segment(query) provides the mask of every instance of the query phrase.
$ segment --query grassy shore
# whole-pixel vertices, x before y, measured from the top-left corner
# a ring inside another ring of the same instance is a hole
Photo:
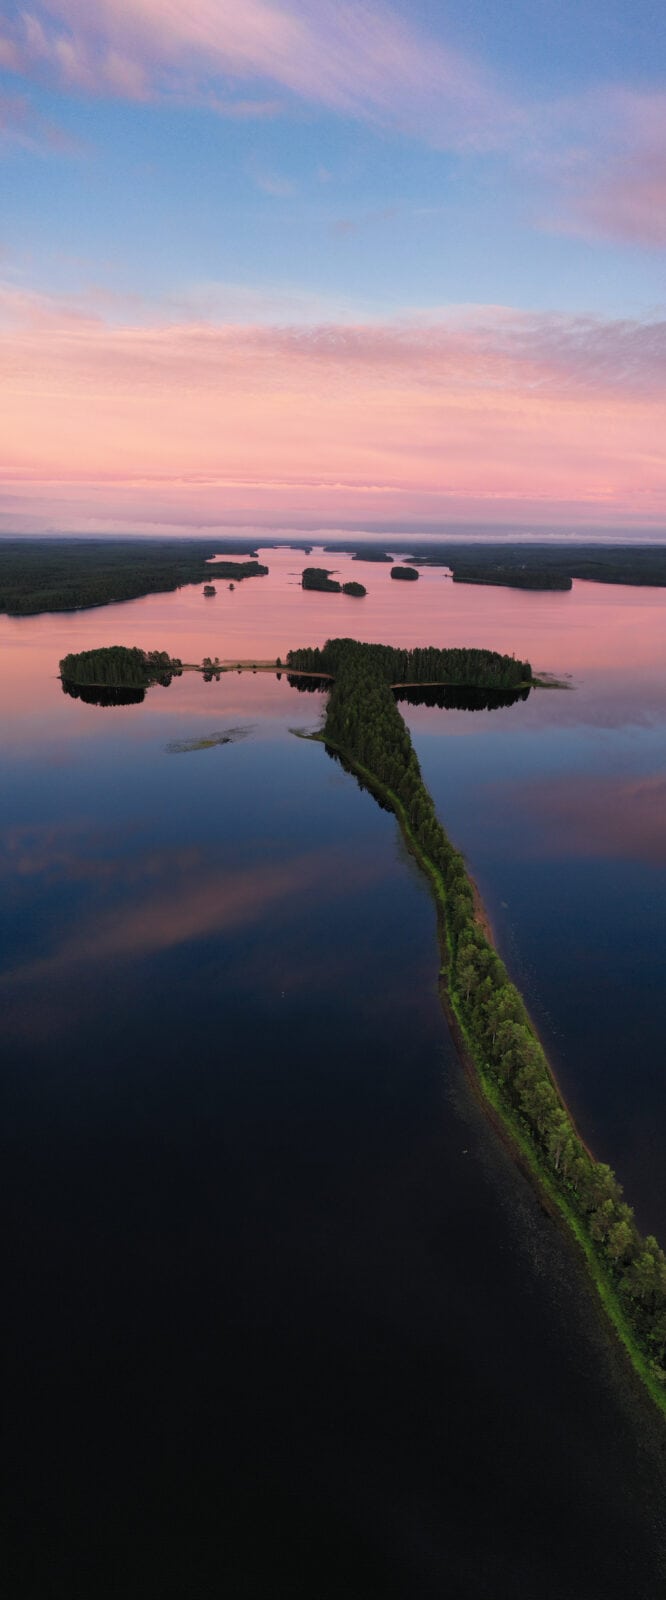
[[[666,1394],[652,1373],[606,1265],[587,1229],[584,1217],[563,1188],[555,1183],[523,1121],[502,1093],[499,1083],[485,1070],[482,1058],[464,1023],[459,998],[451,981],[453,954],[447,914],[447,891],[442,874],[423,849],[412,828],[406,811],[398,795],[345,750],[322,734],[311,736],[335,751],[373,794],[394,812],[406,846],[428,878],[435,899],[441,961],[439,987],[440,998],[460,1057],[480,1095],[487,1113],[521,1169],[531,1182],[550,1215],[566,1229],[578,1248],[601,1305],[634,1370],[662,1415],[666,1418]],[[490,937],[490,923],[479,900],[477,915],[486,937]]]

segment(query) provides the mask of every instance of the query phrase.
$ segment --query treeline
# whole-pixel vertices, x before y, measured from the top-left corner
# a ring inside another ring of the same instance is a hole
[[[365,546],[356,550],[352,557],[353,560],[375,563],[393,563],[393,556],[383,550],[376,549],[371,546]],[[325,550],[334,549],[337,547],[326,545]]]
[[[248,541],[229,541],[127,538],[106,537],[102,539],[0,539],[0,612],[21,615],[87,608],[138,598],[151,593],[171,591],[183,585],[208,581],[213,576],[239,579],[265,574],[269,569],[255,560],[208,564],[221,545],[245,555],[252,551]]]
[[[173,658],[165,651],[145,651],[137,647],[116,646],[67,654],[59,663],[61,677],[65,683],[89,686],[110,687],[130,687],[144,689],[154,683],[168,684],[173,676],[182,673],[182,661],[178,658]]]
[[[220,560],[209,564],[208,571],[212,577],[222,580],[232,580],[241,581],[248,578],[269,574],[269,568],[255,560],[241,561],[224,561]]]
[[[373,671],[387,684],[445,684],[462,687],[513,690],[529,686],[533,681],[531,664],[514,657],[483,649],[422,647],[406,650],[383,645],[358,645],[355,641],[343,638],[327,641],[323,648],[307,648],[288,652],[287,668],[336,676],[341,664],[347,662],[354,651],[363,651],[363,659],[372,665]]]
[[[482,565],[472,562],[458,562],[453,572],[453,582],[458,583],[478,584],[510,587],[528,590],[569,592],[572,588],[572,577],[562,571],[551,571],[520,565],[510,565],[503,563]]]
[[[476,1065],[510,1123],[533,1151],[540,1168],[575,1218],[600,1273],[613,1283],[623,1314],[622,1330],[638,1369],[654,1386],[666,1384],[666,1259],[654,1236],[642,1237],[613,1171],[590,1156],[558,1092],[541,1045],[519,993],[478,921],[473,890],[462,855],[454,848],[438,820],[433,801],[423,781],[411,739],[389,687],[382,648],[336,640],[334,650],[336,677],[330,693],[324,738],[360,767],[392,806],[415,843],[432,878],[445,920],[448,966],[446,978],[449,999]],[[322,654],[330,660],[332,646]]]
[[[452,569],[455,581],[501,585],[532,590],[569,590],[574,579],[635,586],[666,586],[666,549],[664,545],[628,542],[624,545],[563,541],[551,536],[539,543],[508,537],[506,541],[473,539],[457,540],[429,536],[422,540],[405,535],[407,530],[395,531],[395,543],[404,551],[404,558],[417,565]],[[353,548],[355,560],[391,560],[383,548],[376,553],[366,545],[330,540],[324,548],[333,554]]]

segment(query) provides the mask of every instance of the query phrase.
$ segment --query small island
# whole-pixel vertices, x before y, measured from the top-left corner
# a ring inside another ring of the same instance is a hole
[[[183,669],[181,658],[170,657],[166,651],[145,651],[139,648],[115,645],[66,655],[58,664],[63,685],[75,685],[93,688],[126,688],[144,690],[156,682],[168,686],[174,676],[180,676]]]
[[[354,581],[350,581],[343,584],[330,577],[330,569],[314,567],[305,568],[302,574],[302,585],[303,589],[329,593],[343,593],[348,596],[361,598],[366,596],[367,591],[364,585]]]
[[[203,595],[206,597],[212,597],[216,595],[216,589],[214,585],[208,583],[203,586]]]
[[[314,567],[307,567],[302,574],[302,589],[331,593],[341,593],[341,585],[338,581],[331,579],[329,569]]]
[[[390,574],[391,579],[396,579],[406,581],[416,581],[419,577],[419,573],[417,569],[411,566],[397,565],[393,565]]]

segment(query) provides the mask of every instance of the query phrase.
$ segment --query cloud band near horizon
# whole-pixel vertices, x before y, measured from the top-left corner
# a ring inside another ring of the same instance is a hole
[[[565,523],[578,516],[587,523],[666,521],[666,473],[663,450],[666,373],[666,323],[615,322],[480,308],[390,322],[288,327],[186,322],[111,323],[92,311],[7,290],[0,297],[1,426],[4,496],[0,503],[0,528],[23,529],[218,525],[254,517],[262,522],[475,518]]]

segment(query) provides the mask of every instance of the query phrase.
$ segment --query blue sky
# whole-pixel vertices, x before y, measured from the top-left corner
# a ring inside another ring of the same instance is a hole
[[[10,319],[31,295],[64,314],[96,315],[110,328],[191,324],[308,328],[445,319],[460,306],[511,308],[514,312],[661,328],[664,315],[664,244],[666,240],[666,26],[662,5],[534,0],[466,5],[425,0],[372,7],[321,0],[192,0],[187,9],[174,0],[31,0],[5,6],[0,28],[0,267]],[[648,340],[648,382],[652,393],[655,340]]]

